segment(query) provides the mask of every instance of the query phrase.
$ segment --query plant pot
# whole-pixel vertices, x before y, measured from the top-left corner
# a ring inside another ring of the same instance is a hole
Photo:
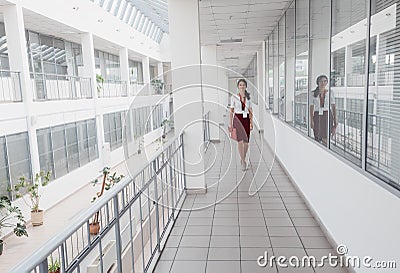
[[[31,221],[33,226],[39,226],[43,224],[44,212],[43,210],[38,210],[37,212],[31,211]]]
[[[89,230],[91,235],[96,235],[98,234],[100,230],[100,226],[99,222],[95,222],[97,223],[90,223],[89,226]]]
[[[59,269],[55,271],[49,271],[49,273],[60,273],[60,269]]]
[[[0,240],[0,254],[1,256],[3,252],[3,248],[4,244],[3,240]]]

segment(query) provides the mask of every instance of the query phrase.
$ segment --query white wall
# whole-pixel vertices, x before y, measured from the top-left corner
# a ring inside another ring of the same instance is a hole
[[[276,130],[276,154],[319,218],[335,242],[346,245],[349,250],[349,255],[370,256],[375,260],[393,260],[400,264],[399,248],[400,242],[400,235],[399,231],[400,221],[398,214],[400,210],[400,199],[364,175],[352,168],[348,163],[341,160],[294,129],[276,118],[272,117]],[[264,136],[268,143],[274,142],[273,134],[266,128],[272,128],[271,115],[264,113],[266,117],[265,122],[266,133]],[[388,269],[384,270],[360,268],[354,271],[359,272],[395,272]]]

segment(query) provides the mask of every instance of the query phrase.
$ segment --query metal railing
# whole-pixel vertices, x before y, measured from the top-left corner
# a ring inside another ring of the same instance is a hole
[[[297,127],[305,131],[307,130],[307,114],[308,116],[307,102],[294,101],[294,123],[295,127]]]
[[[118,80],[105,80],[104,83],[103,83],[98,86],[98,96],[101,97],[128,97],[127,82]]]
[[[0,102],[21,102],[22,100],[22,94],[20,78],[20,72],[16,72],[4,70],[0,70]]]
[[[208,147],[210,142],[210,111],[209,111],[203,115],[203,136],[204,144],[204,148],[206,151]]]
[[[179,135],[172,139],[163,150],[154,155],[143,169],[134,173],[131,178],[126,178],[114,186],[85,211],[76,217],[67,227],[37,250],[34,255],[28,257],[10,271],[13,272],[37,272],[41,273],[48,272],[49,261],[57,259],[61,265],[61,272],[89,272],[88,268],[93,272],[150,272],[154,266],[157,258],[165,244],[166,239],[185,197],[186,179],[183,160],[184,156],[183,141],[183,136]],[[97,217],[98,221],[93,220]]]
[[[49,74],[39,73],[31,73],[31,79],[32,85],[34,92],[34,100],[37,101],[60,100],[79,99],[92,99],[92,87],[90,78],[86,78],[74,76],[66,75]]]
[[[355,163],[361,163],[362,145],[362,122],[363,114],[346,110],[337,109],[337,113],[338,125],[335,136],[331,140],[331,145],[340,150],[345,154],[347,154],[355,158],[357,162]]]

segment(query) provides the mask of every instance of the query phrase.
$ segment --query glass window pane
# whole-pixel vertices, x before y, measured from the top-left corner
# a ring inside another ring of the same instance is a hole
[[[7,189],[10,184],[8,169],[8,165],[7,158],[5,141],[5,137],[0,137],[0,196],[10,196],[8,191],[7,190]]]
[[[68,172],[70,172],[80,166],[79,161],[78,139],[77,136],[76,123],[71,123],[67,125],[66,126],[66,145],[68,157],[67,156],[68,168]]]
[[[79,159],[81,166],[86,164],[90,161],[89,156],[89,147],[88,140],[87,123],[86,121],[82,121],[77,123],[78,146],[79,150]]]
[[[285,109],[286,121],[292,123],[293,121],[293,113],[294,95],[295,71],[295,5],[293,1],[286,13],[286,38],[285,36],[286,44],[286,77],[285,84],[286,82],[285,93]]]
[[[354,1],[340,0],[334,0],[332,3],[332,10],[337,11],[332,13],[332,26],[331,49],[332,54],[331,69],[331,78],[335,80],[335,85],[331,84],[330,101],[330,107],[331,111],[326,116],[322,122],[322,141],[334,132],[331,138],[331,149],[347,158],[356,164],[361,165],[362,122],[363,116],[364,87],[366,76],[365,70],[366,50],[366,23],[367,0]],[[336,98],[342,98],[349,103],[343,103],[343,110],[336,107]],[[337,82],[343,75],[343,68],[345,77],[344,83]],[[332,131],[337,119],[339,123],[336,130]],[[343,117],[339,121],[338,117]]]
[[[98,158],[98,150],[97,135],[96,120],[94,119],[92,119],[87,121],[88,139],[89,151],[90,159],[91,161]]]
[[[52,133],[52,137],[53,149],[54,157],[55,173],[55,177],[57,178],[62,176],[66,174],[67,172],[67,159],[66,155],[65,138],[65,134],[64,127],[63,125],[61,126],[54,127],[51,129]]]
[[[307,133],[308,109],[308,92],[309,88],[308,83],[309,72],[308,74],[309,44],[309,0],[297,0],[296,5],[296,37],[295,41],[296,45],[295,81],[294,116],[294,126],[298,128],[305,133]]]
[[[24,176],[27,178],[31,179],[31,168],[29,148],[29,142],[27,133],[18,134],[6,136],[7,147],[8,151],[7,152],[9,163],[11,184],[14,185],[17,183],[19,177]]]
[[[285,33],[286,29],[285,24],[285,14],[280,20],[278,26],[279,34],[278,61],[279,71],[278,69],[279,77],[279,94],[278,92],[279,97],[278,112],[281,119],[285,120],[286,112],[286,107],[285,103],[286,99],[286,80],[285,82],[286,65],[285,61],[286,55],[286,50],[285,41],[286,37]]]
[[[50,128],[47,128],[43,129],[37,130],[37,138],[39,154],[40,168],[42,170],[47,171],[51,171],[52,173],[52,179],[54,179],[54,165],[52,151],[51,135]]]
[[[399,5],[398,1],[393,1],[371,0],[371,7],[370,50],[369,65],[368,111],[367,152],[366,167],[368,171],[398,188],[400,188],[400,91],[400,51],[399,45],[400,39],[400,27],[398,23],[398,9]]]

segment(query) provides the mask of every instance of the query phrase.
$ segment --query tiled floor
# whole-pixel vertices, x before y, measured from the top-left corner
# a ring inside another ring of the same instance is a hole
[[[253,131],[250,149],[250,166],[246,172],[242,172],[238,162],[238,155],[236,143],[231,143],[226,139],[215,145],[211,144],[207,152],[207,168],[206,179],[208,187],[208,194],[188,195],[156,267],[154,272],[171,273],[197,272],[205,273],[223,272],[236,273],[279,272],[349,272],[345,269],[339,268],[333,268],[327,265],[322,268],[314,268],[310,267],[298,268],[290,267],[286,268],[275,265],[263,267],[257,265],[257,258],[267,252],[269,256],[296,256],[301,258],[307,255],[314,255],[318,260],[323,255],[336,254],[304,202],[278,163],[273,160],[273,155],[260,139],[257,133]],[[270,169],[273,174],[265,180]]]

